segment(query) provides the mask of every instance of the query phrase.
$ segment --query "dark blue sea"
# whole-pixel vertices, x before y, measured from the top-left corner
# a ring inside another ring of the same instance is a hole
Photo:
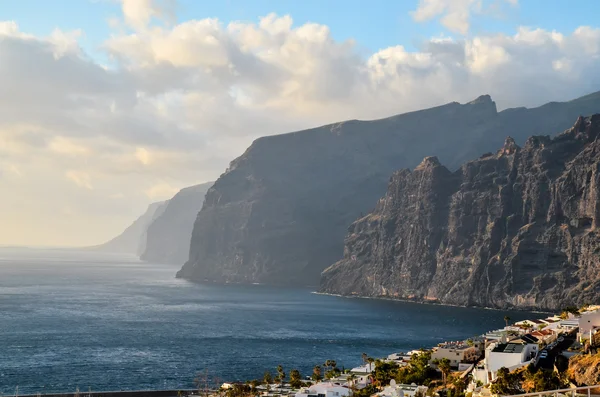
[[[193,387],[196,374],[205,371],[215,380],[247,380],[261,377],[266,370],[273,371],[279,363],[288,371],[297,368],[308,374],[314,365],[329,359],[336,359],[339,366],[352,367],[360,364],[363,351],[374,357],[421,347],[430,347],[444,340],[459,340],[503,326],[506,313],[515,320],[536,316],[522,312],[512,313],[481,309],[449,307],[367,299],[350,299],[314,294],[310,289],[278,288],[256,285],[201,285],[174,278],[178,267],[142,263],[133,257],[61,250],[30,250],[3,248],[0,252],[0,394],[13,394],[18,385],[20,394],[44,392],[101,391],[114,390],[180,388]]]

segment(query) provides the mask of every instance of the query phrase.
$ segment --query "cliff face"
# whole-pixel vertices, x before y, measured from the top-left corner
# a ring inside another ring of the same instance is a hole
[[[444,303],[504,308],[513,307],[557,310],[568,305],[600,302],[600,142],[600,115],[579,119],[572,128],[552,139],[547,136],[533,136],[521,148],[509,137],[500,151],[467,163],[452,173],[435,158],[428,157],[412,171],[402,170],[392,175],[386,195],[380,199],[374,211],[353,223],[349,228],[345,243],[344,258],[323,272],[320,291],[337,294],[439,301]]]
[[[98,251],[120,253],[129,253],[139,255],[144,249],[146,237],[146,230],[153,220],[160,216],[166,208],[168,201],[151,203],[144,214],[137,219],[119,235],[107,242],[97,246],[87,248]]]
[[[212,186],[213,182],[209,182],[182,189],[170,200],[160,215],[147,227],[144,248],[141,255],[141,260],[157,263],[183,264],[189,258],[190,240],[195,219],[202,206],[207,190]]]
[[[513,109],[498,113],[494,103],[488,95],[466,104],[452,103],[434,108],[373,121],[348,121],[299,132],[257,139],[215,183],[207,194],[205,203],[194,225],[189,259],[177,276],[191,279],[224,282],[258,282],[276,284],[317,284],[321,271],[340,258],[347,226],[363,212],[367,212],[384,192],[391,173],[399,168],[416,166],[424,156],[434,154],[451,167],[456,167],[468,159],[499,146],[508,132],[522,142],[532,132],[542,132],[548,124],[556,130],[567,128],[578,115],[600,104],[600,94],[571,102],[550,104],[534,109]]]

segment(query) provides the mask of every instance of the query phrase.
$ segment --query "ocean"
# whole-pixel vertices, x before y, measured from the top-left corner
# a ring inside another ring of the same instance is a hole
[[[191,388],[198,373],[206,373],[215,382],[261,378],[266,370],[273,372],[280,363],[288,373],[294,367],[309,376],[313,366],[331,358],[346,368],[360,365],[362,352],[374,357],[382,357],[395,352],[433,346],[445,340],[460,340],[503,326],[505,314],[514,320],[541,317],[537,314],[444,306],[369,299],[352,299],[315,294],[311,289],[273,287],[258,285],[202,285],[174,278],[178,266],[143,263],[131,256],[63,250],[0,248],[0,394],[13,394],[17,386],[20,394],[84,391]]]

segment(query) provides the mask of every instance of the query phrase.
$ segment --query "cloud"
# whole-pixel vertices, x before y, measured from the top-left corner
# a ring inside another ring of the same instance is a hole
[[[156,19],[167,22],[172,22],[175,18],[175,0],[121,0],[124,19],[127,24],[134,29],[141,30],[146,28],[153,18]]]
[[[21,31],[15,22],[0,22],[0,157],[2,165],[0,208],[20,210],[0,214],[0,218],[10,216],[25,227],[24,214],[32,214],[29,230],[22,238],[45,239],[31,232],[44,216],[48,225],[62,222],[56,208],[70,207],[81,219],[64,226],[64,239],[88,245],[109,238],[153,200],[167,198],[181,187],[216,179],[232,159],[240,155],[255,138],[350,119],[372,119],[455,101],[465,102],[488,92],[501,107],[538,105],[553,100],[566,100],[600,89],[600,28],[582,26],[569,33],[521,27],[513,34],[482,34],[459,38],[431,38],[413,52],[398,44],[366,55],[353,40],[335,40],[327,26],[311,23],[295,26],[291,16],[270,14],[254,22],[224,23],[216,19],[189,20],[178,23],[155,23],[170,19],[175,9],[157,7],[155,2],[124,3],[121,22],[130,28],[116,28],[101,48],[110,60],[109,67],[96,61],[77,44],[86,31],[56,32],[45,38]],[[452,12],[446,3],[421,2],[419,19],[443,17]],[[468,3],[469,19],[479,11],[474,4]],[[0,233],[0,242],[17,237]],[[117,192],[128,200],[108,199]],[[21,177],[6,167],[13,164]],[[90,232],[89,223],[97,225]]]
[[[498,12],[499,2],[505,2],[513,6],[518,5],[518,0],[498,0],[490,5],[484,11],[484,0],[419,0],[416,10],[411,13],[414,20],[418,22],[424,22],[439,17],[442,25],[452,32],[464,35],[468,33],[470,27],[472,15],[485,13]]]
[[[48,146],[49,149],[59,154],[62,154],[72,156],[88,155],[90,152],[88,148],[82,145],[80,145],[67,138],[59,136],[55,136],[50,142]]]
[[[135,155],[135,156],[138,160],[138,161],[144,165],[148,165],[150,163],[151,159],[149,151],[143,148],[136,148]]]
[[[74,183],[78,186],[86,189],[93,190],[92,184],[91,183],[91,179],[88,173],[81,171],[70,170],[65,173],[66,178]]]
[[[162,182],[157,184],[145,190],[145,194],[152,200],[164,199],[168,199],[175,195],[180,189],[172,186],[167,183]]]

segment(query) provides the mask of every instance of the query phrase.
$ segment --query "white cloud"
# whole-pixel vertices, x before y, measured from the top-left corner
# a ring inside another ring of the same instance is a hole
[[[161,182],[146,189],[144,193],[152,200],[162,200],[171,198],[174,195],[181,189],[174,187],[167,183]]]
[[[135,156],[138,160],[138,161],[144,165],[148,165],[150,163],[151,159],[149,151],[144,148],[136,148],[135,155]]]
[[[153,18],[156,19],[168,22],[172,22],[175,17],[175,0],[121,0],[122,4],[122,9],[125,21],[130,27],[140,30],[146,28]]]
[[[56,136],[51,139],[48,145],[48,147],[50,150],[60,154],[72,156],[86,155],[90,153],[89,149],[87,147],[78,144],[67,138],[60,136]]]
[[[501,107],[528,106],[576,97],[600,88],[600,28],[581,27],[572,32],[556,32],[539,29],[520,28],[514,35],[489,34],[463,38],[438,37],[424,43],[417,52],[397,45],[364,56],[353,41],[336,41],[326,25],[310,24],[294,26],[291,16],[268,15],[255,23],[237,22],[226,24],[214,19],[194,20],[173,25],[152,23],[155,19],[170,20],[173,10],[161,11],[155,2],[124,3],[124,20],[131,29],[116,29],[103,46],[112,61],[110,68],[95,61],[76,43],[85,32],[54,32],[50,37],[37,37],[21,31],[14,22],[0,22],[0,157],[2,164],[0,218],[9,216],[25,228],[24,214],[32,214],[30,231],[43,216],[48,224],[61,222],[57,208],[71,207],[80,219],[63,225],[65,242],[92,244],[116,234],[118,228],[137,215],[150,200],[167,198],[184,186],[215,179],[256,137],[299,129],[352,118],[370,119],[455,101],[467,101],[488,92]],[[417,17],[423,19],[446,16],[450,10],[434,2]],[[31,232],[21,235],[43,244],[44,235],[36,236]],[[1,209],[17,207],[20,212],[2,213]],[[0,243],[15,236],[0,233]],[[9,169],[6,164],[13,165],[21,177]],[[470,5],[469,18],[478,10]],[[96,226],[92,232],[87,226],[92,221]],[[123,195],[127,200],[108,200]]]
[[[70,170],[65,173],[66,178],[73,182],[78,186],[86,189],[93,190],[92,184],[91,183],[91,179],[89,174],[82,171]]]
[[[483,13],[489,14],[498,11],[499,2],[505,2],[513,6],[518,5],[518,0],[497,0],[498,2],[493,2],[484,10],[484,0],[419,0],[416,10],[411,13],[414,20],[418,22],[424,22],[436,18],[440,18],[440,23],[450,31],[464,35],[468,33],[470,27],[473,14],[480,15]]]

